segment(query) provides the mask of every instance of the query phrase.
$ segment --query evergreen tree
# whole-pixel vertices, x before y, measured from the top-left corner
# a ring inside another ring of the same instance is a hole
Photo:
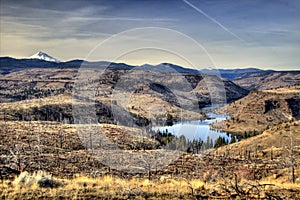
[[[219,148],[220,147],[228,144],[226,140],[224,139],[226,138],[224,138],[220,136],[219,136],[215,142],[214,148]]]
[[[232,144],[236,142],[236,140],[235,136],[231,135],[230,145],[231,144]]]

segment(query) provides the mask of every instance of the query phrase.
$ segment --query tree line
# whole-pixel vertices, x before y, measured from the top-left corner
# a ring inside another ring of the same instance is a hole
[[[214,141],[213,140],[213,139],[208,136],[204,142],[201,138],[195,138],[192,140],[187,139],[184,135],[176,136],[171,133],[167,129],[163,131],[158,130],[154,135],[154,138],[158,141],[162,147],[166,149],[173,150],[185,151],[189,153],[199,153],[204,150],[213,148],[217,148],[225,145],[235,143],[237,140],[235,136],[231,136],[231,137],[230,141],[226,140],[225,138],[220,136]]]

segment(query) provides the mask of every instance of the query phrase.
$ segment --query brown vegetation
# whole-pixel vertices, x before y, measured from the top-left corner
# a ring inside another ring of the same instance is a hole
[[[1,100],[0,117],[0,152],[0,176],[3,181],[0,185],[1,199],[35,199],[39,198],[56,199],[91,199],[95,198],[110,199],[209,199],[220,198],[227,199],[244,198],[294,199],[299,198],[300,182],[299,156],[300,152],[299,123],[299,86],[281,89],[252,92],[246,97],[230,104],[226,108],[232,118],[222,123],[215,123],[212,127],[237,133],[245,138],[255,135],[257,136],[215,149],[192,153],[164,150],[160,140],[147,129],[148,123],[172,122],[176,120],[202,119],[205,115],[197,110],[210,102],[211,95],[215,97],[216,103],[226,96],[226,100],[231,101],[244,97],[248,92],[230,81],[207,75],[203,76],[184,73],[181,78],[170,73],[155,73],[136,70],[134,74],[125,85],[118,85],[128,70],[124,69],[100,71],[96,69],[89,69],[92,75],[91,84],[97,84],[94,98],[89,101],[73,101],[71,94],[77,69],[45,69],[31,68],[14,70],[0,75],[0,96]],[[96,132],[82,138],[73,120],[72,105],[89,106],[97,109],[97,121],[102,124],[80,124],[83,131],[89,128]],[[107,159],[125,166],[121,169],[113,168],[94,155],[100,146],[105,150],[110,150],[109,143],[106,147],[99,138],[99,131],[120,151],[113,151]],[[139,172],[132,173],[125,169],[130,161],[129,159],[119,160],[121,151],[128,153],[131,159],[143,154],[144,160],[137,159],[136,162],[144,162]],[[131,84],[138,82],[141,77],[155,77],[176,88],[172,90],[162,84],[143,82],[137,85]],[[119,112],[134,119],[130,124],[122,124],[113,116]],[[136,87],[131,91],[122,91],[122,87],[127,85]],[[173,159],[164,160],[163,154],[173,154]],[[78,84],[83,88],[89,88],[90,84]],[[130,96],[123,101],[118,95]],[[183,81],[188,81],[189,87],[184,87]],[[83,96],[73,96],[79,99]],[[101,71],[101,78],[97,77]],[[263,131],[262,135],[256,135]],[[224,84],[225,88],[220,87]]]
[[[247,96],[224,107],[216,110],[216,112],[224,113],[228,114],[232,116],[231,118],[220,123],[213,124],[212,127],[215,128],[230,132],[237,133],[241,135],[247,134],[254,135],[280,123],[292,121],[300,118],[299,106],[300,100],[300,86],[295,86],[287,88],[283,88],[275,90],[260,91],[252,92]]]

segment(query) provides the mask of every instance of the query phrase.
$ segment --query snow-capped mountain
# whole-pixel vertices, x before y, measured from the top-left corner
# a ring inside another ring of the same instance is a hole
[[[35,54],[29,57],[29,59],[37,59],[53,62],[58,62],[56,63],[60,62],[60,61],[52,57],[45,53],[38,51],[40,52],[38,52]]]

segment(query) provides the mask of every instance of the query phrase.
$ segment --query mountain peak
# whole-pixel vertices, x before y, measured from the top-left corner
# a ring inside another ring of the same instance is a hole
[[[51,56],[50,56],[47,54],[43,52],[39,51],[37,53],[29,57],[31,59],[38,59],[47,61],[52,62],[58,62],[56,63],[60,62],[60,61]]]

